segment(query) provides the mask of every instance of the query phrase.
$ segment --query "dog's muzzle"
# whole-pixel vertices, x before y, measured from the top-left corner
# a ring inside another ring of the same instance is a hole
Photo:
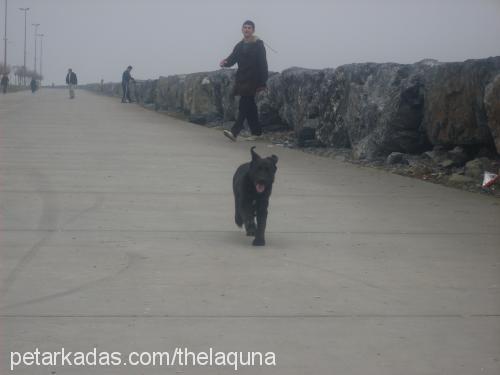
[[[255,186],[255,188],[258,193],[262,193],[264,192],[266,187],[265,186],[264,184],[260,183],[256,183]]]

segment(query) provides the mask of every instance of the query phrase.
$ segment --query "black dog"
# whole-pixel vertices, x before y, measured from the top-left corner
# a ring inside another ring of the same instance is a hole
[[[255,147],[251,147],[252,162],[240,165],[233,176],[233,189],[235,200],[235,222],[240,227],[244,224],[247,236],[255,236],[253,243],[254,246],[265,246],[265,231],[268,212],[269,199],[272,191],[272,186],[277,168],[278,157],[274,155],[266,158],[262,158],[254,151]],[[255,217],[257,220],[257,225],[255,222]]]

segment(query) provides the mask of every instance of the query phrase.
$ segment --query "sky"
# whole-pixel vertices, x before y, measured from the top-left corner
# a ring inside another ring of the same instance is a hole
[[[133,76],[140,79],[156,78],[162,76],[216,70],[220,60],[227,56],[241,37],[241,24],[248,18],[256,23],[256,34],[275,52],[268,48],[269,70],[278,71],[294,66],[310,68],[331,68],[354,62],[387,62],[412,63],[428,58],[444,61],[456,61],[500,55],[500,0],[8,0],[7,45],[9,65],[23,65],[24,25],[24,13],[17,8],[28,7],[27,66],[33,70],[34,58],[34,30],[31,23],[41,23],[38,32],[44,34],[42,69],[46,83],[63,84],[69,66],[77,73],[80,83],[121,80],[121,74],[128,64],[134,67]],[[5,0],[0,0],[0,35],[4,31]],[[2,61],[4,49],[2,39],[1,53]]]

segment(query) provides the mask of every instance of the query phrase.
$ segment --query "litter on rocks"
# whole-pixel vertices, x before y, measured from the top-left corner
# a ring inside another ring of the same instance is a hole
[[[496,174],[489,172],[484,172],[483,182],[482,187],[485,188],[489,187],[496,183],[499,179],[500,176]]]

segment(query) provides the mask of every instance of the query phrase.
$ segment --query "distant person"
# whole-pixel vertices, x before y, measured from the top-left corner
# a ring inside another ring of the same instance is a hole
[[[69,91],[69,95],[70,99],[74,99],[75,97],[75,89],[77,85],[77,77],[76,73],[73,72],[71,68],[69,68],[66,77],[66,84],[68,85]]]
[[[255,95],[260,91],[265,90],[268,77],[268,66],[266,56],[266,52],[263,41],[254,35],[255,30],[255,26],[254,22],[248,20],[243,23],[242,28],[243,38],[234,48],[230,56],[220,62],[220,67],[230,67],[237,63],[238,65],[234,90],[234,95],[240,96],[239,105],[239,113],[238,117],[230,131],[225,130],[223,134],[234,142],[243,128],[245,119],[246,119],[250,128],[252,135],[259,137],[262,133],[262,129],[258,119],[258,113],[255,101]]]
[[[30,84],[30,86],[32,93],[35,93],[38,87],[37,83],[35,79],[36,78],[32,78]]]
[[[3,94],[6,94],[9,82],[9,78],[7,74],[3,74],[0,84],[1,85]]]
[[[100,84],[100,91],[103,92],[104,90],[104,79],[101,79]]]
[[[123,72],[122,77],[122,88],[123,94],[121,103],[125,103],[127,101],[124,99],[127,99],[129,103],[133,102],[130,96],[130,92],[129,87],[130,81],[134,81],[135,83],[135,80],[131,75],[132,66],[128,66],[126,70]]]

